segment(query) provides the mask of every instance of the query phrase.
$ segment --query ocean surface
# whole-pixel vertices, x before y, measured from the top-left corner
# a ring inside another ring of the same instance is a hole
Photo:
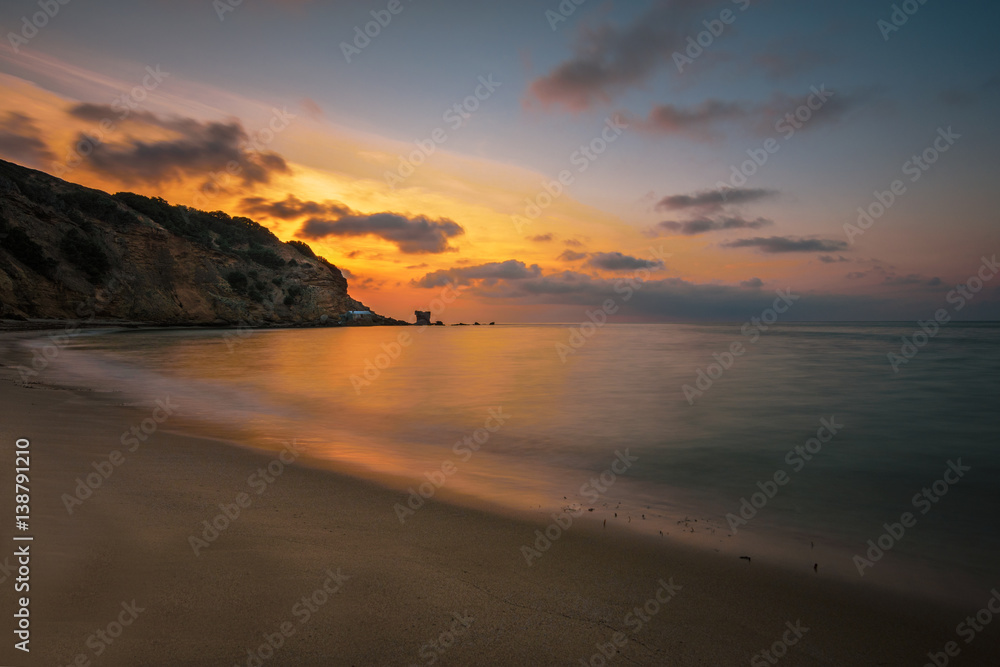
[[[461,493],[468,501],[542,513],[579,511],[578,519],[622,526],[658,539],[674,540],[871,585],[901,586],[919,594],[984,601],[1000,580],[1000,324],[946,324],[895,371],[887,358],[918,330],[915,324],[777,324],[756,336],[742,334],[739,325],[609,325],[575,335],[569,325],[552,325],[213,331],[146,331],[80,335],[50,360],[40,379],[109,391],[141,406],[169,396],[181,415],[164,427],[182,430],[186,424],[251,447],[277,449],[289,441],[336,467],[398,488],[401,507],[421,488],[448,497]],[[402,530],[419,530],[420,511],[404,513]],[[909,526],[893,527],[907,511],[914,517]]]

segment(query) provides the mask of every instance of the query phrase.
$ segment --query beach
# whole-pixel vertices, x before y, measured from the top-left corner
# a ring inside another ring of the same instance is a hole
[[[995,110],[1000,84],[997,2],[792,3],[684,0],[503,2],[328,1],[84,2],[27,0],[0,3],[7,44],[0,59],[0,544],[0,667],[680,666],[1000,667],[1000,233],[993,190],[1000,142]]]
[[[994,664],[1000,633],[988,625],[968,643],[956,634],[957,625],[980,610],[872,588],[635,534],[615,526],[603,528],[581,522],[554,532],[550,515],[491,513],[431,499],[402,525],[391,508],[405,499],[399,492],[332,471],[292,451],[261,452],[196,434],[173,432],[167,420],[130,452],[129,428],[142,425],[151,413],[83,390],[22,382],[7,358],[3,370],[0,462],[13,474],[16,439],[31,441],[30,655],[6,645],[0,651],[2,664],[117,665],[381,665],[390,664],[533,665],[628,664],[651,665],[922,665],[953,641],[962,665]],[[78,478],[105,471],[111,450],[122,454],[90,495],[75,492]],[[539,530],[555,538],[529,565],[520,547],[535,544]],[[5,494],[2,510],[14,514],[13,494]]]

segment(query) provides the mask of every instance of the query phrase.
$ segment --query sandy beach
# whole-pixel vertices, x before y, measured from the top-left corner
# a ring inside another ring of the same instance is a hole
[[[614,527],[599,531],[579,524],[564,532],[529,567],[519,549],[552,521],[545,516],[512,518],[431,500],[402,526],[393,510],[403,494],[321,468],[292,452],[258,452],[192,434],[172,432],[168,421],[142,440],[128,438],[130,429],[157,415],[87,391],[22,383],[7,357],[1,376],[0,458],[5,478],[2,511],[14,516],[13,474],[17,438],[30,440],[30,654],[13,649],[13,546],[2,554],[6,643],[0,650],[2,665],[606,665],[923,665],[953,641],[960,657],[947,659],[961,665],[995,665],[1000,631],[988,626],[968,644],[956,634],[956,625],[977,611],[907,597],[636,536]],[[78,479],[110,470],[90,495],[76,490]]]

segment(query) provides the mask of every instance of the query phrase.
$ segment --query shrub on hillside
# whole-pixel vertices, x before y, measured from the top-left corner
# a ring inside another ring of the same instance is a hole
[[[27,267],[45,276],[50,276],[56,265],[55,261],[46,255],[42,247],[31,238],[23,229],[10,226],[5,219],[0,218],[0,246]]]
[[[239,294],[246,294],[249,284],[248,277],[243,273],[239,271],[230,271],[225,277],[230,286]]]
[[[101,192],[90,190],[78,190],[61,195],[62,200],[69,209],[76,209],[85,216],[97,219],[119,227],[129,226],[137,224],[138,220],[133,213],[122,208],[114,198]]]
[[[82,234],[75,229],[71,229],[63,238],[60,244],[60,248],[64,256],[68,261],[88,275],[92,282],[98,281],[106,275],[111,269],[111,264],[101,245],[92,239]]]
[[[286,296],[283,302],[287,307],[297,303],[304,290],[300,285],[293,284],[288,287],[286,291]]]
[[[292,240],[287,243],[294,248],[304,256],[312,258],[318,258],[309,245],[304,242],[297,240]]]
[[[285,266],[285,261],[271,249],[259,246],[253,246],[246,250],[238,253],[245,258],[256,263],[271,269],[278,269]]]

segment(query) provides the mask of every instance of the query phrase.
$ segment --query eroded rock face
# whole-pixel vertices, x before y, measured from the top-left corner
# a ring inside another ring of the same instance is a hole
[[[313,255],[305,244],[285,244],[251,220],[169,206],[166,202],[138,197],[128,199],[79,186],[0,160],[0,317],[74,319],[93,312],[97,318],[167,324],[228,324],[249,323],[302,324],[336,320],[344,311],[368,309],[348,295],[348,283],[337,267]]]

